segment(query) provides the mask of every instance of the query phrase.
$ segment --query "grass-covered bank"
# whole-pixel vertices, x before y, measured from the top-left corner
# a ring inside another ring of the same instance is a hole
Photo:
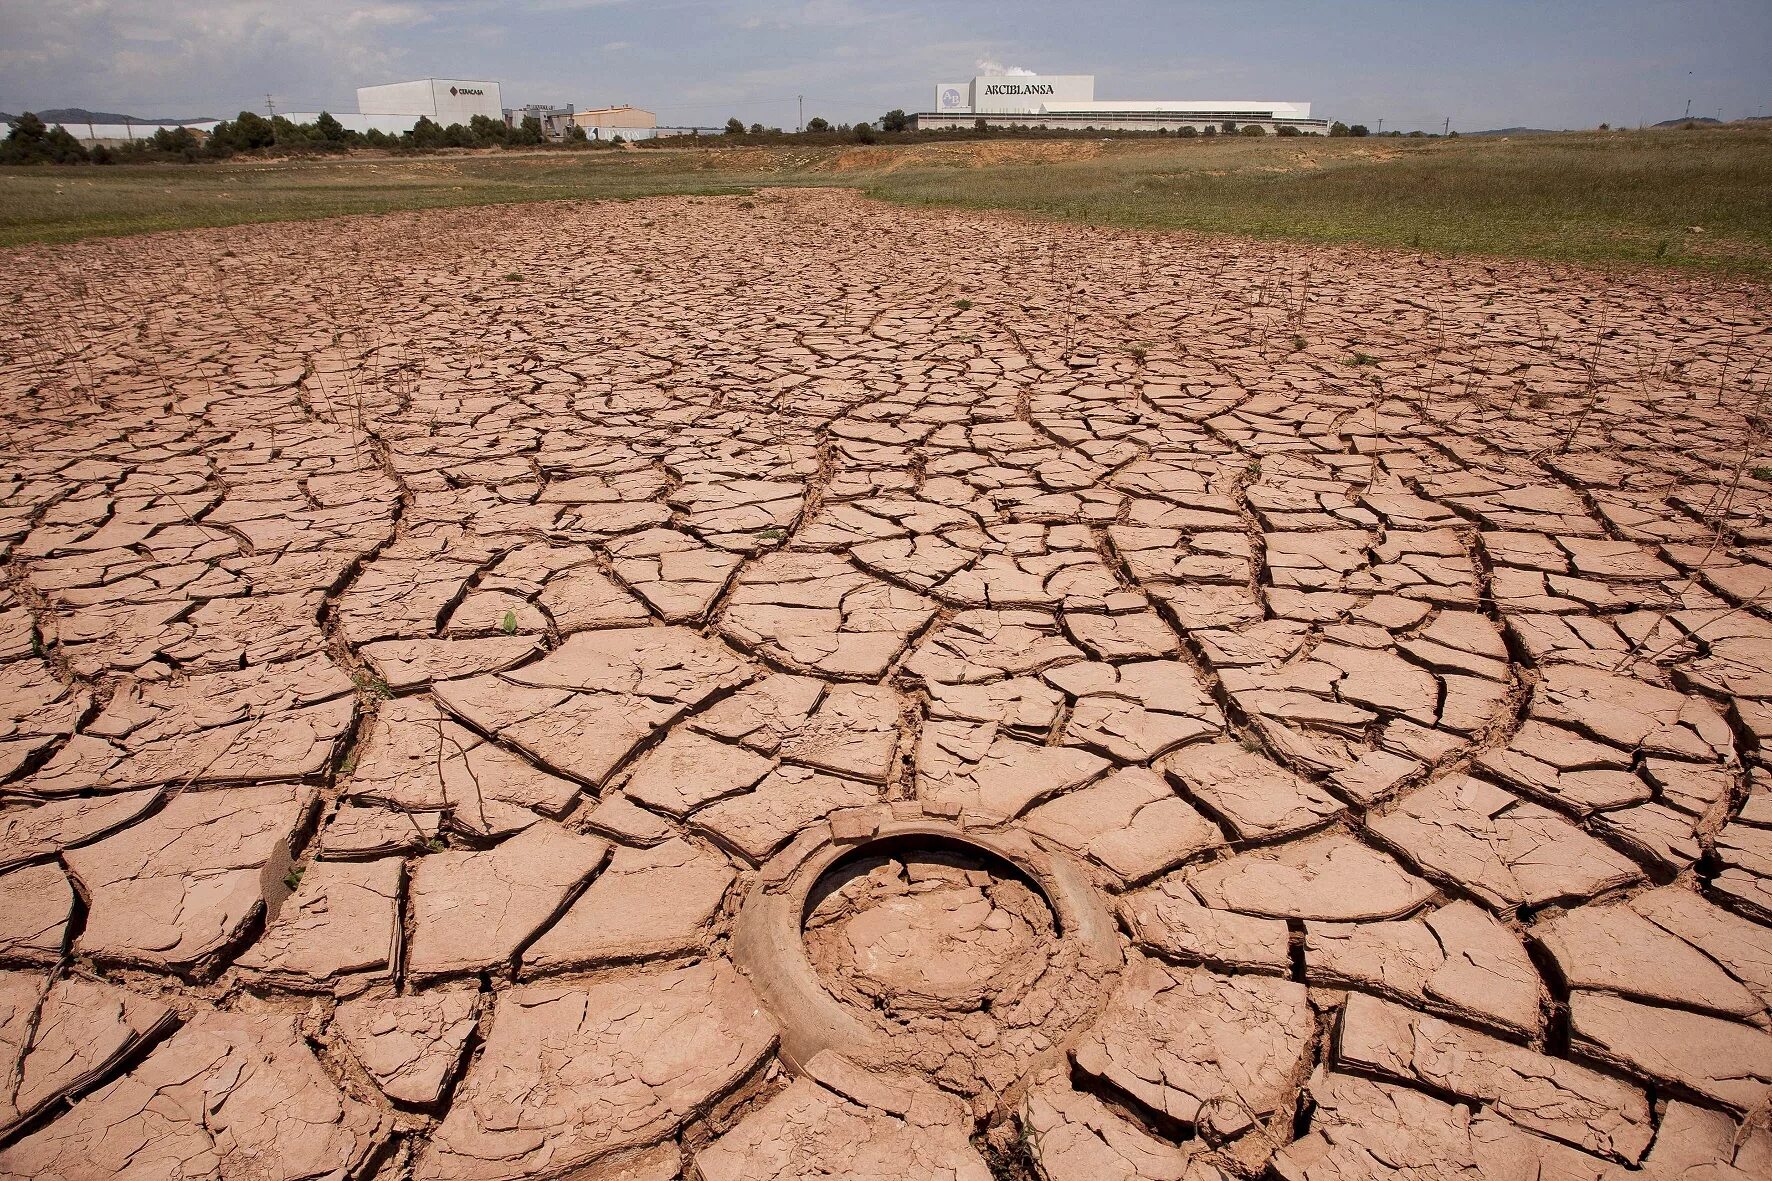
[[[1734,128],[1698,131],[1582,133],[1510,138],[1406,139],[984,140],[906,144],[704,148],[570,154],[512,152],[177,165],[0,168],[0,245],[68,241],[90,236],[395,210],[561,198],[608,199],[672,193],[732,193],[763,185],[846,184],[891,201],[1019,211],[1102,225],[1199,231],[1599,263],[1617,262],[1697,268],[1758,277],[1772,276],[1772,129]]]

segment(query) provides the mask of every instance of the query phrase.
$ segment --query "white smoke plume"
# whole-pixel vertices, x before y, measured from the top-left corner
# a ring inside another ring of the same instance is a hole
[[[1001,63],[990,59],[977,59],[974,64],[978,74],[992,76],[1037,76],[1036,72],[1017,66],[1005,66]]]

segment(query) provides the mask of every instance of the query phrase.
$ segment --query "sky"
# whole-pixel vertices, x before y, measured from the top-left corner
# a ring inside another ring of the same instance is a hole
[[[1682,115],[1772,114],[1772,0],[1169,0],[438,0],[0,0],[0,111],[76,106],[149,117],[229,116],[245,107],[265,111],[268,92],[279,111],[354,111],[356,86],[428,76],[499,80],[505,103],[632,104],[654,110],[665,124],[713,126],[728,118],[793,128],[800,110],[839,123],[932,107],[936,82],[970,79],[983,61],[1044,73],[1094,73],[1097,99],[1240,99],[1310,101],[1317,116],[1401,129],[1571,128],[1651,122]]]

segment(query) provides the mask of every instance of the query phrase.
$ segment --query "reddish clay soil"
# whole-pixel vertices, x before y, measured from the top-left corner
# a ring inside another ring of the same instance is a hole
[[[431,212],[10,251],[0,292],[0,1177],[662,1181],[1043,1177],[1055,1181],[1772,1177],[1772,337],[1763,289],[1691,279],[1091,230],[993,216],[894,210],[839,191]],[[789,916],[744,942],[745,915]]]

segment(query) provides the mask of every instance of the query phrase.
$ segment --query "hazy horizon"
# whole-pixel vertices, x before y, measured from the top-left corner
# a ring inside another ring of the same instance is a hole
[[[1772,5],[1734,0],[1673,5],[1632,0],[1534,4],[1508,0],[1473,7],[1363,0],[1334,5],[1293,0],[1165,4],[1142,0],[1091,5],[980,0],[961,6],[918,0],[817,0],[788,4],[743,0],[480,0],[276,3],[270,0],[136,4],[99,0],[62,8],[0,0],[0,111],[79,107],[153,117],[230,116],[243,108],[265,111],[267,91],[280,111],[355,111],[355,86],[424,76],[496,79],[507,106],[535,102],[646,106],[668,124],[719,125],[728,117],[792,128],[800,110],[840,123],[874,118],[889,108],[928,109],[935,82],[971,77],[984,61],[1045,73],[1093,73],[1100,99],[1238,98],[1310,101],[1316,116],[1407,130],[1463,129],[1629,125],[1691,115],[1730,119],[1772,113]]]

